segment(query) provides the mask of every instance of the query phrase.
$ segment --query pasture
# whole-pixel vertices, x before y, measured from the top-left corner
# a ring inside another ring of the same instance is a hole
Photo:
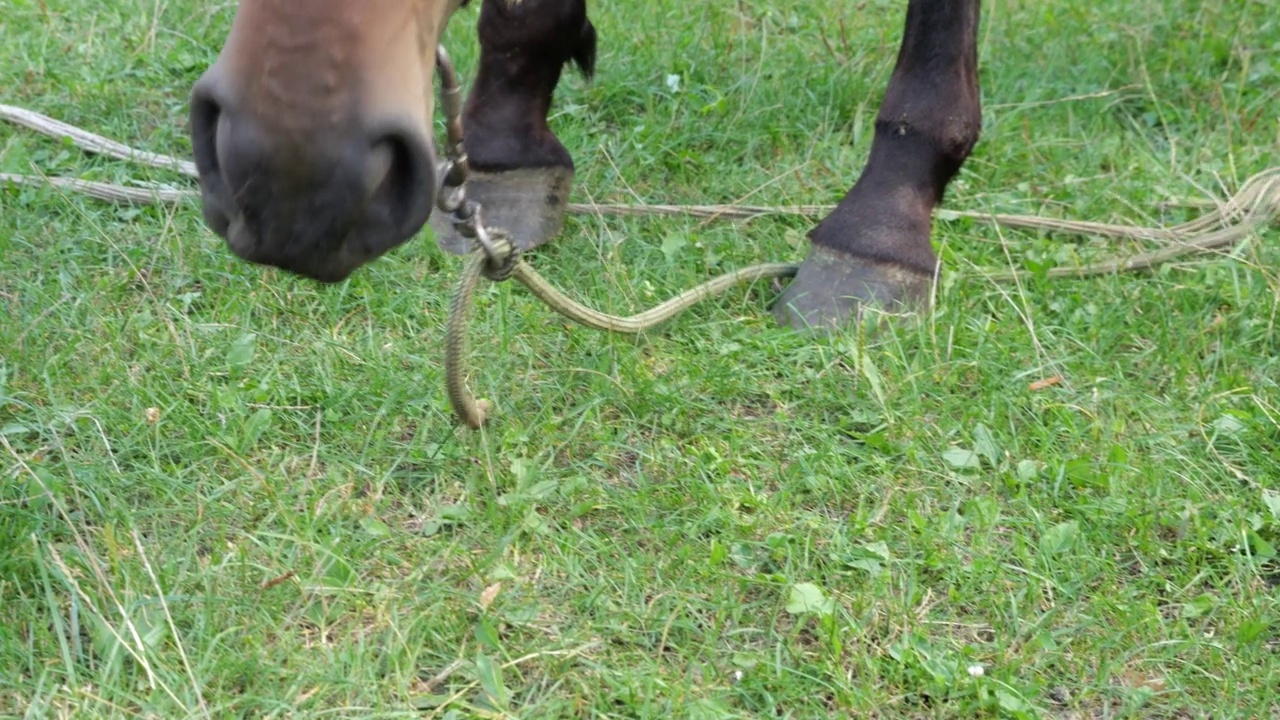
[[[429,232],[337,286],[325,287],[235,260],[200,222],[196,202],[130,209],[36,187],[0,191],[0,715],[19,717],[811,718],[820,717],[1274,717],[1280,664],[1280,228],[1273,224],[1236,251],[1169,263],[1149,273],[1051,281],[1046,270],[1140,250],[1136,244],[1003,230],[942,214],[934,232],[945,270],[932,313],[820,337],[776,329],[768,308],[779,287],[764,282],[705,304],[637,340],[567,326],[514,284],[484,286],[474,318],[471,386],[499,407],[484,431],[456,427],[441,382],[442,327],[460,260],[437,250]],[[950,190],[944,208],[1160,225],[1190,219],[1280,158],[1280,14],[1259,0],[996,1],[985,3],[980,43],[984,136]],[[602,45],[597,80],[562,82],[553,124],[578,161],[575,202],[807,204],[837,201],[859,172],[902,29],[903,2],[592,1]],[[149,150],[187,157],[187,93],[225,38],[234,4],[177,0],[11,0],[0,13],[0,98]],[[803,257],[809,220],[788,216],[742,221],[572,215],[560,240],[531,259],[548,278],[605,311],[631,313],[727,269]],[[43,173],[130,184],[193,187],[179,176],[94,157],[14,127],[0,125],[0,172]],[[457,15],[445,40],[464,77],[475,67],[474,7]],[[995,283],[992,271],[1032,270],[1020,283]]]

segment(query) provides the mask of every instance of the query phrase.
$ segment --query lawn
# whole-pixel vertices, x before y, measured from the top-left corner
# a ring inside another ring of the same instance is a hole
[[[424,236],[334,287],[237,262],[201,223],[196,203],[125,209],[42,188],[0,188],[0,715],[19,717],[809,718],[824,717],[1272,718],[1280,675],[1280,230],[1275,224],[1233,252],[1181,260],[1148,273],[1053,281],[1043,271],[1143,249],[1131,243],[1010,231],[943,216],[934,233],[946,269],[933,312],[821,337],[777,329],[768,310],[778,285],[739,288],[635,340],[568,326],[513,284],[484,287],[474,319],[472,387],[499,405],[483,432],[457,427],[443,391],[441,334],[458,261]],[[947,196],[947,208],[1153,224],[1187,220],[1280,158],[1280,14],[1261,0],[997,0],[985,4],[980,40],[985,135]],[[859,172],[900,36],[904,2],[592,0],[603,47],[596,81],[565,80],[553,123],[578,160],[577,202],[804,204],[836,202]],[[234,4],[177,0],[10,0],[0,12],[0,98],[149,150],[186,156],[186,94],[226,37]],[[605,310],[629,313],[730,268],[802,257],[808,220],[779,216],[743,222],[582,214],[532,262],[557,283]],[[0,125],[0,171],[190,188],[181,176],[94,157],[14,127]],[[446,42],[464,74],[475,68],[474,7],[456,17]],[[995,282],[994,271],[1031,270],[1018,284]]]

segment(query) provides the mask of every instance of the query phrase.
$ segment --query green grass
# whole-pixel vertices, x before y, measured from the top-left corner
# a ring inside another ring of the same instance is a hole
[[[474,387],[501,407],[485,432],[455,429],[441,384],[442,326],[457,262],[424,237],[331,289],[237,262],[200,223],[195,205],[123,210],[47,190],[0,188],[0,714],[24,717],[827,717],[1271,717],[1280,674],[1280,479],[1280,254],[1274,225],[1239,253],[1166,266],[1148,275],[994,285],[981,269],[1065,265],[1134,247],[940,222],[935,236],[948,270],[932,315],[867,332],[814,337],[777,330],[766,310],[776,287],[737,290],[635,341],[567,327],[512,285],[483,289],[474,332]],[[985,136],[948,195],[948,207],[1150,223],[1191,217],[1165,200],[1223,195],[1280,158],[1280,17],[1269,2],[1157,0],[1094,2],[987,2],[981,41]],[[712,2],[595,2],[603,46],[597,82],[565,81],[554,124],[579,160],[577,199],[598,201],[808,203],[837,201],[858,173],[899,38],[903,3]],[[0,97],[151,150],[186,155],[185,96],[230,27],[230,2],[17,0],[0,13]],[[738,224],[577,216],[535,263],[556,281],[607,310],[630,311],[731,267],[802,256],[805,224],[795,218]],[[180,177],[91,157],[26,132],[0,126],[0,170],[185,186]],[[474,68],[473,9],[450,27],[448,45],[463,69]]]

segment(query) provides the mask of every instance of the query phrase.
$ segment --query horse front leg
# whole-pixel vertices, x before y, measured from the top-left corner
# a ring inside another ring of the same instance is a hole
[[[840,325],[857,319],[868,305],[888,310],[927,308],[938,263],[930,241],[932,212],[941,202],[945,190],[977,142],[981,127],[976,48],[980,0],[909,0],[901,49],[877,118],[871,150],[862,174],[837,207],[810,232],[811,248],[796,278],[787,288],[774,309],[778,322],[795,328]]]
[[[465,144],[472,172],[468,184],[468,196],[482,203],[485,225],[507,229],[520,249],[528,249],[546,242],[560,232],[574,174],[573,158],[548,126],[547,119],[554,93],[565,65],[572,62],[589,78],[594,71],[597,33],[587,17],[586,0],[483,0],[478,25],[480,51],[479,68],[465,106],[463,120]],[[463,254],[471,248],[441,216],[433,216],[433,226],[443,248]]]

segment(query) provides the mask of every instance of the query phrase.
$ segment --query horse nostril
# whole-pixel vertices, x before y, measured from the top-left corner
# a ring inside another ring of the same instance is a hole
[[[201,86],[197,85],[192,95],[190,112],[192,147],[198,172],[202,177],[208,175],[220,175],[220,170],[217,149],[217,130],[222,111],[221,105]]]
[[[435,184],[434,157],[429,146],[417,138],[415,133],[394,131],[380,135],[373,143],[367,160],[365,177],[369,211],[379,214],[403,235],[413,234],[425,223],[434,204]]]
[[[226,237],[230,222],[229,208],[225,207],[226,199],[230,197],[219,159],[218,146],[219,125],[222,119],[222,105],[213,97],[208,79],[201,79],[193,90],[190,105],[190,129],[193,154],[202,190],[202,212],[207,225],[217,234]]]
[[[385,186],[396,179],[392,176],[392,170],[396,160],[396,149],[388,143],[382,142],[374,145],[370,153],[365,170],[364,185],[366,202],[370,200],[376,195],[390,191]]]

